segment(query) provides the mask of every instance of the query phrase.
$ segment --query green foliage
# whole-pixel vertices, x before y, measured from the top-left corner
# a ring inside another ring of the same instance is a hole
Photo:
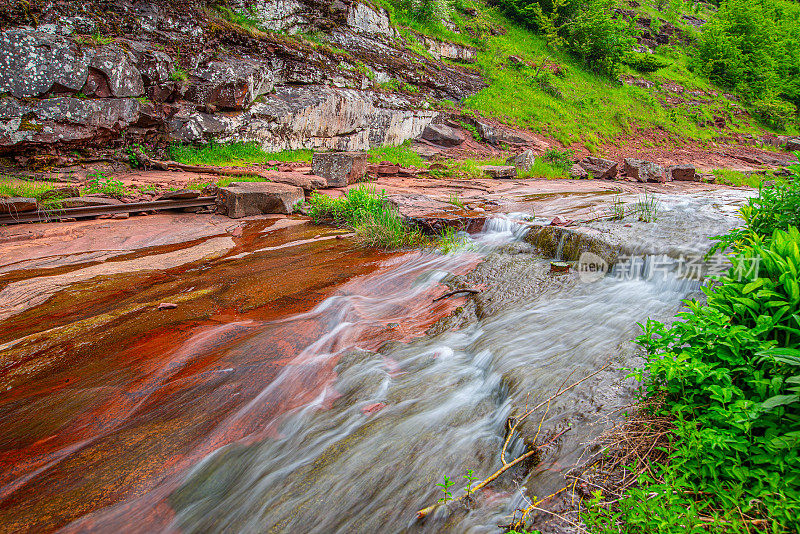
[[[455,194],[451,194],[448,203],[457,207],[464,209],[465,207],[464,203],[460,200],[457,193],[453,193]]]
[[[798,527],[796,510],[800,504],[800,404],[797,396],[798,370],[794,362],[794,348],[800,346],[800,277],[800,232],[793,226],[786,231],[776,230],[767,243],[759,237],[742,247],[732,259],[733,266],[716,287],[704,289],[708,304],[688,303],[688,312],[679,314],[680,320],[669,326],[649,320],[637,342],[647,349],[647,390],[651,395],[667,394],[667,409],[675,419],[675,449],[668,466],[662,466],[665,483],[653,483],[630,494],[624,520],[641,528],[653,525],[652,510],[694,500],[686,496],[664,495],[667,488],[670,494],[692,493],[700,503],[688,509],[741,510],[744,514],[764,516],[778,532]],[[634,502],[645,492],[656,492],[660,497],[646,503]],[[649,515],[643,513],[642,508],[651,508]],[[690,523],[700,518],[686,518]]]
[[[748,173],[727,169],[716,169],[712,171],[717,183],[734,186],[745,186],[757,188],[761,183],[763,175],[761,175],[754,173]]]
[[[446,254],[472,249],[473,247],[468,237],[461,232],[456,231],[451,227],[446,227],[440,232],[439,236],[438,247],[441,253]]]
[[[573,165],[574,159],[574,151],[570,149],[564,150],[560,150],[556,148],[548,148],[541,158],[545,162],[554,168],[559,169],[565,172]]]
[[[705,26],[697,44],[697,53],[692,66],[723,87],[734,89],[754,104],[754,111],[769,125],[776,128],[783,128],[789,115],[796,114],[787,104],[800,105],[800,26],[798,22],[800,7],[796,3],[779,0],[724,0],[716,17]]]
[[[461,127],[469,132],[475,141],[482,142],[483,138],[475,125],[463,121],[459,121]]]
[[[384,161],[406,167],[411,167],[424,168],[426,164],[425,160],[416,152],[410,148],[410,141],[407,141],[402,144],[397,146],[385,146],[373,148],[368,151],[370,163],[380,163]]]
[[[55,187],[52,184],[47,182],[23,180],[0,176],[0,198],[14,197],[33,198],[40,201],[45,195]]]
[[[126,189],[122,181],[115,178],[107,176],[103,173],[99,171],[89,175],[84,192],[90,194],[102,194],[114,197],[118,197],[122,196],[126,193]]]
[[[797,108],[791,103],[776,97],[760,98],[752,102],[751,106],[753,114],[763,123],[772,128],[779,130],[784,130],[786,126],[796,119],[797,115]]]
[[[607,75],[614,76],[635,42],[630,25],[622,20],[613,18],[614,1],[610,0],[497,0],[498,4],[515,19],[544,35],[552,47],[562,47],[580,59],[590,69]]]
[[[618,195],[615,197],[609,210],[609,215],[612,220],[622,220],[625,216],[626,212],[624,203],[621,197]]]
[[[197,165],[202,164],[220,166],[245,166],[249,164],[262,164],[271,161],[285,162],[302,161],[311,161],[313,154],[312,150],[288,150],[275,153],[265,152],[257,142],[216,143],[212,142],[204,145],[180,144],[173,144],[170,148],[170,155],[173,160],[186,164]]]
[[[354,230],[356,241],[363,246],[393,249],[417,246],[424,243],[425,239],[418,227],[408,225],[390,204],[386,201],[384,191],[378,193],[375,188],[362,185],[347,191],[344,196],[336,199],[316,192],[312,193],[309,203],[309,214],[316,223],[328,221],[338,225],[350,227]]]
[[[475,481],[479,479],[479,477],[474,476],[474,473],[472,469],[467,471],[466,475],[462,475],[462,478],[464,478],[468,485],[464,488],[467,496],[471,495],[472,491],[472,485]]]
[[[170,74],[170,80],[177,82],[185,82],[188,78],[188,72],[184,69],[176,65],[173,70]]]

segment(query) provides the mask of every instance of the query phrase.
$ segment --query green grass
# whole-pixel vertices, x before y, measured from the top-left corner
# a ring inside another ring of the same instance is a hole
[[[427,167],[426,161],[410,148],[410,142],[408,141],[398,146],[388,146],[378,147],[368,150],[370,163],[379,163],[385,161],[405,167],[412,167],[423,168]]]
[[[235,142],[233,143],[211,143],[201,146],[185,144],[176,144],[171,146],[170,153],[173,160],[181,163],[194,165],[233,166],[246,166],[250,164],[262,164],[270,161],[287,162],[303,161],[310,162],[313,155],[313,150],[288,150],[272,153],[264,151],[257,142]]]
[[[55,188],[50,182],[20,180],[8,177],[0,177],[0,197],[14,197],[33,198],[40,201],[46,193]]]
[[[738,171],[727,169],[715,169],[713,172],[716,182],[721,184],[735,186],[745,186],[754,188],[758,188],[761,184],[763,180],[768,179],[767,175],[754,174],[749,174]]]
[[[398,249],[419,246],[427,242],[419,227],[408,224],[385,199],[383,191],[379,192],[373,187],[362,185],[347,191],[345,196],[334,199],[329,196],[313,192],[309,201],[310,215],[315,222],[330,222],[342,226],[350,227],[354,230],[356,242],[365,247],[375,247],[387,249]]]
[[[518,176],[521,178],[534,178],[557,179],[565,179],[569,178],[568,172],[561,167],[552,165],[541,158],[537,157],[532,168],[526,171],[520,171]]]

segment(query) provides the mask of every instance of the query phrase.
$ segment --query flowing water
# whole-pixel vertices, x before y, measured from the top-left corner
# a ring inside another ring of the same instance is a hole
[[[35,415],[42,440],[22,445],[5,440],[0,459],[15,467],[0,478],[0,529],[85,531],[250,532],[496,532],[517,506],[534,496],[543,497],[563,487],[563,476],[606,425],[606,419],[629,402],[633,384],[623,381],[624,372],[606,371],[554,400],[542,421],[542,439],[559,434],[539,463],[511,471],[477,494],[474,507],[452,506],[418,522],[414,513],[442,496],[435,486],[446,474],[462,488],[462,476],[470,469],[480,479],[498,470],[508,417],[556,391],[562,383],[585,377],[611,360],[617,368],[637,361],[630,339],[638,333],[637,321],[671,316],[698,282],[677,277],[673,265],[654,276],[607,276],[592,283],[551,283],[534,297],[513,300],[455,328],[420,337],[425,328],[468,301],[463,296],[432,304],[454,272],[464,274],[481,260],[502,257],[530,265],[530,274],[550,281],[549,262],[521,242],[527,227],[510,217],[492,218],[464,252],[450,255],[422,252],[368,259],[372,266],[336,286],[306,312],[233,314],[205,322],[189,321],[169,331],[176,337],[155,358],[145,359],[147,340],[132,344],[127,357],[144,370],[129,376],[125,366],[114,370],[118,385],[103,385],[109,374],[69,391],[70,417]],[[183,275],[192,290],[202,272],[213,279],[227,265],[287,257],[288,251],[261,243]],[[20,433],[27,409],[19,402],[0,406],[13,421],[6,426]],[[670,206],[679,221],[710,202]],[[44,406],[57,390],[49,388],[27,398],[29,406]],[[523,438],[511,440],[511,458],[526,450]],[[536,433],[537,419],[524,430],[528,440]],[[716,217],[708,229],[731,224]],[[73,437],[52,447],[61,432]],[[111,386],[117,393],[98,397]],[[529,279],[511,280],[524,287]]]

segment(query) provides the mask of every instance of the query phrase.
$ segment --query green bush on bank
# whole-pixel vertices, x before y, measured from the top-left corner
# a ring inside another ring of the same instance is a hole
[[[762,189],[760,197],[743,210],[748,226],[734,240],[722,240],[735,243],[731,269],[715,286],[704,288],[707,303],[692,302],[672,325],[649,320],[637,342],[647,349],[647,364],[633,375],[644,380],[649,398],[667,397],[659,415],[669,415],[674,421],[673,449],[667,464],[653,466],[640,475],[638,487],[629,490],[612,511],[593,506],[584,518],[598,532],[749,532],[753,531],[796,532],[800,523],[800,385],[800,232],[797,227],[800,205],[800,173],[795,168],[795,180],[775,189]]]

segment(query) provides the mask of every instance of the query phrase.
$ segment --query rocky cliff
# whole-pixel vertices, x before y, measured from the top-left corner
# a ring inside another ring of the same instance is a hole
[[[476,70],[455,63],[474,62],[474,49],[426,38],[417,42],[427,50],[412,51],[407,41],[392,27],[387,11],[357,0],[327,2],[311,0],[233,0],[228,4],[166,0],[61,2],[38,0],[24,6],[4,4],[0,12],[0,153],[17,155],[22,160],[33,154],[62,155],[85,150],[107,150],[135,142],[158,148],[175,141],[258,141],[269,151],[290,148],[362,149],[383,144],[395,144],[418,135],[438,115],[431,103],[443,99],[458,100],[480,89],[484,84]]]

